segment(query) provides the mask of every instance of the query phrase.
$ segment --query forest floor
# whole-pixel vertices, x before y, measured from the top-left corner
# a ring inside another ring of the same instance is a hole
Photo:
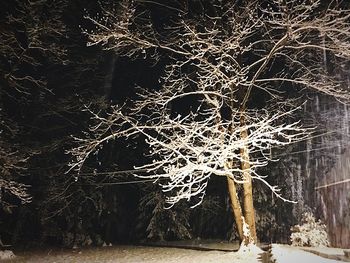
[[[265,253],[257,247],[247,248],[243,250],[227,252],[224,243],[224,249],[221,250],[222,244],[217,245],[218,250],[205,251],[191,248],[189,249],[175,247],[117,246],[108,247],[58,250],[32,251],[15,251],[16,257],[10,260],[0,261],[0,262],[17,263],[27,262],[30,263],[68,263],[78,262],[91,263],[144,263],[189,263],[194,262],[207,263],[211,262],[220,263],[268,263],[272,262],[283,263],[301,262],[316,263],[350,262],[350,259],[343,257],[343,249],[324,249],[320,250],[311,248],[311,253],[299,248],[292,247],[285,245],[277,245],[273,244],[269,253]],[[212,243],[210,247],[215,247]],[[275,261],[271,261],[272,257]]]

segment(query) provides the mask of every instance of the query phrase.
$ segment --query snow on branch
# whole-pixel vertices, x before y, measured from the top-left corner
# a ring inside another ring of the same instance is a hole
[[[91,154],[95,154],[106,141],[116,138],[131,138],[136,134],[143,136],[149,148],[148,157],[151,161],[146,164],[134,168],[138,170],[147,170],[147,174],[138,177],[147,178],[152,178],[162,186],[164,192],[168,192],[167,203],[171,206],[183,199],[189,200],[194,197],[199,198],[198,206],[204,196],[209,178],[214,175],[219,176],[228,176],[238,183],[244,183],[243,171],[240,165],[242,158],[239,150],[246,146],[253,157],[250,160],[250,169],[253,174],[252,178],[263,181],[276,195],[283,199],[278,192],[278,188],[269,184],[264,176],[258,175],[257,168],[267,165],[270,160],[269,153],[272,147],[286,145],[305,138],[309,132],[305,129],[301,128],[298,122],[290,123],[283,123],[283,118],[291,112],[280,112],[273,114],[266,111],[249,111],[245,113],[246,123],[245,129],[249,130],[247,138],[241,139],[241,133],[242,129],[239,117],[242,113],[236,111],[232,120],[228,121],[218,119],[219,112],[215,108],[199,109],[194,113],[183,116],[172,117],[168,114],[160,114],[154,113],[153,117],[144,123],[123,114],[120,109],[116,108],[108,117],[101,117],[96,114],[92,116],[98,124],[91,127],[91,131],[95,134],[94,138],[77,139],[80,146],[70,151],[76,158],[75,162],[71,163],[71,169],[80,170],[84,162]],[[229,166],[225,165],[227,163],[234,164]]]
[[[26,165],[30,157],[30,155],[23,154],[17,149],[18,145],[14,144],[5,143],[4,138],[0,135],[0,189],[2,189],[4,193],[10,193],[13,197],[17,198],[23,203],[29,203],[32,199],[28,191],[29,186],[25,184],[17,181],[27,169]],[[0,194],[0,205],[4,200],[1,193]]]
[[[131,139],[136,135],[143,136],[150,150],[147,156],[153,161],[134,169],[145,169],[149,172],[145,176],[158,182],[168,194],[167,202],[171,206],[180,200],[198,197],[200,202],[204,195],[209,178],[213,175],[230,177],[237,183],[244,183],[247,179],[244,175],[249,173],[253,179],[262,180],[280,199],[279,189],[269,184],[265,177],[258,174],[258,168],[266,165],[270,159],[270,148],[286,145],[305,138],[310,131],[301,127],[298,122],[288,122],[287,116],[296,110],[277,109],[273,113],[267,110],[250,110],[247,106],[257,88],[265,92],[263,99],[266,107],[268,99],[285,102],[288,96],[297,92],[284,93],[289,87],[298,90],[308,89],[335,97],[346,102],[350,99],[349,93],[342,80],[330,76],[327,67],[328,63],[344,63],[350,59],[350,12],[339,8],[335,3],[326,8],[322,8],[320,0],[274,1],[267,5],[257,1],[247,1],[242,7],[229,2],[225,3],[219,0],[215,16],[181,12],[181,16],[174,15],[168,24],[154,26],[149,10],[141,1],[125,1],[119,7],[101,8],[103,14],[85,17],[96,27],[91,31],[84,31],[89,40],[88,45],[100,45],[130,59],[143,58],[159,59],[165,57],[166,64],[164,72],[160,79],[161,89],[143,90],[129,108],[115,106],[105,115],[92,113],[95,124],[84,138],[76,138],[79,146],[69,151],[75,159],[70,165],[70,169],[79,172],[86,161],[111,139]],[[194,108],[178,116],[175,103],[190,95]],[[243,157],[239,151],[244,148],[250,158]],[[248,163],[249,171],[243,170],[241,163]],[[224,111],[231,116],[221,116]]]
[[[196,85],[202,90],[221,89],[223,94],[230,93],[232,89],[248,88],[247,99],[252,88],[258,88],[273,96],[278,96],[278,89],[271,87],[268,83],[290,83],[297,87],[305,87],[344,100],[349,100],[349,91],[335,78],[330,77],[326,69],[328,58],[334,59],[336,64],[350,60],[350,10],[345,10],[333,3],[326,8],[322,7],[320,0],[304,0],[300,1],[277,1],[263,6],[256,1],[238,8],[231,3],[221,4],[222,14],[214,17],[208,16],[192,17],[183,13],[178,17],[174,17],[170,24],[157,30],[146,7],[144,12],[136,14],[136,7],[143,4],[138,1],[122,1],[118,7],[101,7],[103,13],[93,16],[88,14],[84,17],[94,25],[94,30],[83,30],[89,40],[88,45],[101,45],[106,49],[113,49],[116,53],[130,58],[143,57],[159,58],[165,55],[170,62],[162,81],[169,86]]]

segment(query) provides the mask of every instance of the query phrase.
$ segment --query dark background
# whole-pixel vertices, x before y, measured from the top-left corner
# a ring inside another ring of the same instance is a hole
[[[105,51],[99,46],[86,47],[87,40],[81,29],[93,27],[83,16],[87,14],[97,14],[100,10],[98,1],[84,0],[11,1],[0,0],[0,25],[0,138],[0,179],[25,184],[32,199],[25,204],[3,186],[0,190],[0,236],[3,243],[15,246],[66,246],[111,243],[134,243],[145,240],[169,240],[195,238],[215,238],[232,241],[237,238],[224,178],[212,178],[202,205],[194,209],[189,208],[189,203],[181,202],[168,211],[164,209],[164,196],[159,187],[151,182],[136,183],[132,173],[114,171],[128,171],[135,165],[146,161],[144,153],[147,149],[141,140],[117,141],[105,146],[102,151],[88,162],[77,181],[72,173],[67,173],[70,157],[65,151],[75,146],[72,136],[82,137],[90,124],[90,114],[84,110],[86,105],[95,111],[108,109],[109,105],[126,102],[131,104],[136,95],[136,86],[152,89],[160,89],[158,80],[167,61],[162,59],[156,64],[151,60],[141,58],[134,60],[124,57],[118,57],[111,51]],[[298,206],[276,200],[264,186],[255,182],[255,204],[257,211],[257,229],[259,238],[265,242],[289,242],[290,226],[297,223],[304,211],[313,210],[316,215],[322,216],[314,186],[318,177],[326,178],[346,149],[346,145],[336,146],[341,139],[339,133],[333,133],[326,138],[321,136],[309,141],[290,146],[280,153],[280,161],[264,168],[270,176],[272,184],[280,184],[284,195],[300,201]],[[324,113],[331,112],[341,117],[342,107],[333,99],[309,93],[305,95],[309,100],[300,118],[312,124],[318,123],[318,134],[339,129],[339,124],[324,117]],[[176,10],[149,2],[142,7],[150,10],[155,27],[162,27],[178,14]],[[211,11],[211,1],[194,1],[168,1],[168,6],[187,5],[188,11],[197,14]],[[179,110],[196,102],[190,100],[173,106]],[[260,101],[252,100],[251,105],[259,105]],[[316,150],[323,147],[327,144],[327,150]],[[26,161],[17,163],[18,158]],[[322,160],[316,165],[314,160]]]

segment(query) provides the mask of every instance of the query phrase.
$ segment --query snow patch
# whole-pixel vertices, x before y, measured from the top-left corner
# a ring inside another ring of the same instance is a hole
[[[271,258],[272,262],[279,263],[293,263],[297,262],[318,263],[335,263],[344,262],[330,259],[327,259],[316,255],[309,252],[306,252],[298,248],[294,247],[276,244],[272,244],[271,253]]]
[[[303,220],[302,218],[303,224],[301,225],[297,225],[291,228],[292,232],[291,237],[292,246],[296,246],[319,247],[328,247],[329,245],[328,235],[326,230],[326,226],[319,220],[317,222],[312,213],[307,212],[303,214]]]
[[[4,251],[0,251],[0,260],[4,260],[13,259],[16,257],[14,254],[11,250],[2,250]]]
[[[254,244],[251,243],[247,245],[244,245],[243,242],[239,249],[234,255],[234,262],[244,263],[247,262],[247,263],[260,262],[259,257],[260,259],[260,254],[264,253],[264,251]]]

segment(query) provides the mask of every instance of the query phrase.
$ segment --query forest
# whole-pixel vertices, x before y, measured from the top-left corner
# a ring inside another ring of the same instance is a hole
[[[154,241],[213,239],[251,243],[290,243],[294,226],[302,223],[306,215],[322,220],[328,233],[329,246],[350,248],[350,167],[348,102],[350,98],[350,4],[346,1],[302,0],[298,1],[198,0],[118,0],[1,0],[0,27],[0,245],[24,248],[94,246],[114,244],[136,244]]]

